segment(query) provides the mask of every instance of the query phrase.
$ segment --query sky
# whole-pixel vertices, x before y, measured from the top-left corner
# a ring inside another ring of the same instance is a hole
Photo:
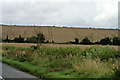
[[[67,26],[80,27],[92,27],[97,28],[95,27],[108,28],[118,28],[118,4],[119,0],[81,0],[8,0],[10,1],[5,0],[1,0],[1,8],[3,9],[0,9],[0,19],[1,17],[0,23],[11,24],[24,24],[49,25]]]

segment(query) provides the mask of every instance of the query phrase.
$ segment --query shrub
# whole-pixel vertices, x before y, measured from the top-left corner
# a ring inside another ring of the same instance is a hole
[[[36,36],[32,36],[32,37],[27,38],[25,42],[30,43],[37,43]]]
[[[119,53],[117,51],[112,48],[108,47],[109,46],[104,47],[98,46],[99,47],[94,47],[88,48],[84,50],[84,56],[89,57],[95,59],[96,58],[100,58],[100,60],[107,60],[111,58],[115,58],[115,56]]]
[[[113,45],[120,45],[120,39],[117,37],[113,37]]]
[[[43,34],[42,33],[38,33],[36,36],[37,43],[43,43],[45,40],[45,38]]]
[[[100,44],[100,42],[98,41],[93,44]]]
[[[111,38],[107,37],[102,39],[101,39],[99,43],[103,45],[107,45],[112,43],[111,40]]]
[[[79,39],[78,38],[74,38],[75,42],[75,44],[78,44],[79,43]]]
[[[46,42],[47,43],[49,43],[48,39]]]
[[[14,39],[13,41],[19,43],[24,43],[24,39],[20,34],[19,37]]]
[[[38,34],[35,35],[37,36],[28,37],[25,42],[30,43],[43,43],[45,40],[45,38],[43,34],[42,33],[38,33]]]
[[[71,41],[65,43],[67,44],[78,44],[79,43],[79,39],[78,38],[74,38],[74,41]]]
[[[115,68],[114,70],[115,74],[114,74],[113,78],[117,78],[120,79],[120,68]]]
[[[87,44],[85,45],[92,44],[92,42],[86,37],[79,43],[83,44]]]

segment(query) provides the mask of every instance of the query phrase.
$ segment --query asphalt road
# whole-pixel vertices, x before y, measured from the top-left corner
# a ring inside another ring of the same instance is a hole
[[[5,79],[6,78],[17,78],[15,79],[19,78],[22,78],[27,79],[28,77],[28,80],[31,79],[37,80],[36,79],[38,80],[37,77],[33,76],[29,74],[16,69],[8,65],[1,62],[0,61],[0,65],[2,65],[2,69],[0,69],[0,73],[1,72],[3,73],[1,74],[0,75],[1,77]],[[0,66],[0,68],[1,68],[1,67]],[[1,71],[1,70],[2,70],[2,71]]]

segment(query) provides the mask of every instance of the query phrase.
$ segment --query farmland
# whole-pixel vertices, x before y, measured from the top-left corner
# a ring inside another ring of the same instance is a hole
[[[73,40],[75,37],[79,39],[80,41],[85,37],[87,37],[93,42],[99,41],[101,38],[109,37],[113,38],[112,37],[118,36],[118,30],[114,30],[102,29],[98,29],[82,28],[74,28],[58,27],[52,27],[44,26],[38,27],[30,26],[0,26],[1,27],[2,27],[2,38],[5,39],[8,33],[9,39],[14,39],[14,38],[19,36],[20,35],[25,38],[30,37],[34,35],[36,35],[36,33],[40,32],[44,34],[47,41],[48,40],[50,42],[52,42],[52,40],[55,42],[63,43],[64,42],[73,41]]]
[[[19,26],[1,26],[2,28],[2,37],[4,40],[8,34],[9,39],[14,39],[14,38],[19,36],[20,35],[25,38],[30,37],[37,34],[39,32],[43,33],[45,36],[46,40],[50,41],[50,42],[54,41],[59,43],[46,43],[48,44],[43,43],[42,46],[39,46],[35,43],[2,43],[2,60],[3,62],[8,64],[21,70],[32,74],[40,78],[79,78],[119,78],[120,70],[118,64],[119,66],[119,57],[120,59],[119,50],[119,46],[113,45],[91,45],[71,44],[59,44],[65,42],[72,41],[75,37],[81,40],[85,37],[87,37],[93,42],[98,41],[102,38],[109,37],[113,37],[118,36],[118,30],[93,29],[77,28],[71,28],[49,27],[45,27]]]

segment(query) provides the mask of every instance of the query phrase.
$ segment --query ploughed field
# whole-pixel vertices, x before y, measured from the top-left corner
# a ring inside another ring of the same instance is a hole
[[[20,35],[25,38],[30,37],[35,35],[39,32],[43,33],[47,41],[48,40],[50,42],[52,42],[52,40],[55,42],[63,43],[64,41],[64,43],[69,41],[73,41],[75,37],[76,39],[77,37],[80,41],[84,38],[87,37],[93,42],[99,41],[101,39],[107,37],[112,37],[110,38],[117,36],[118,36],[118,30],[102,29],[98,29],[82,28],[73,28],[69,27],[71,28],[61,27],[55,27],[45,26],[39,27],[29,26],[0,26],[1,27],[2,27],[2,38],[5,39],[8,33],[9,40],[10,39],[14,39],[14,38],[19,36]]]

